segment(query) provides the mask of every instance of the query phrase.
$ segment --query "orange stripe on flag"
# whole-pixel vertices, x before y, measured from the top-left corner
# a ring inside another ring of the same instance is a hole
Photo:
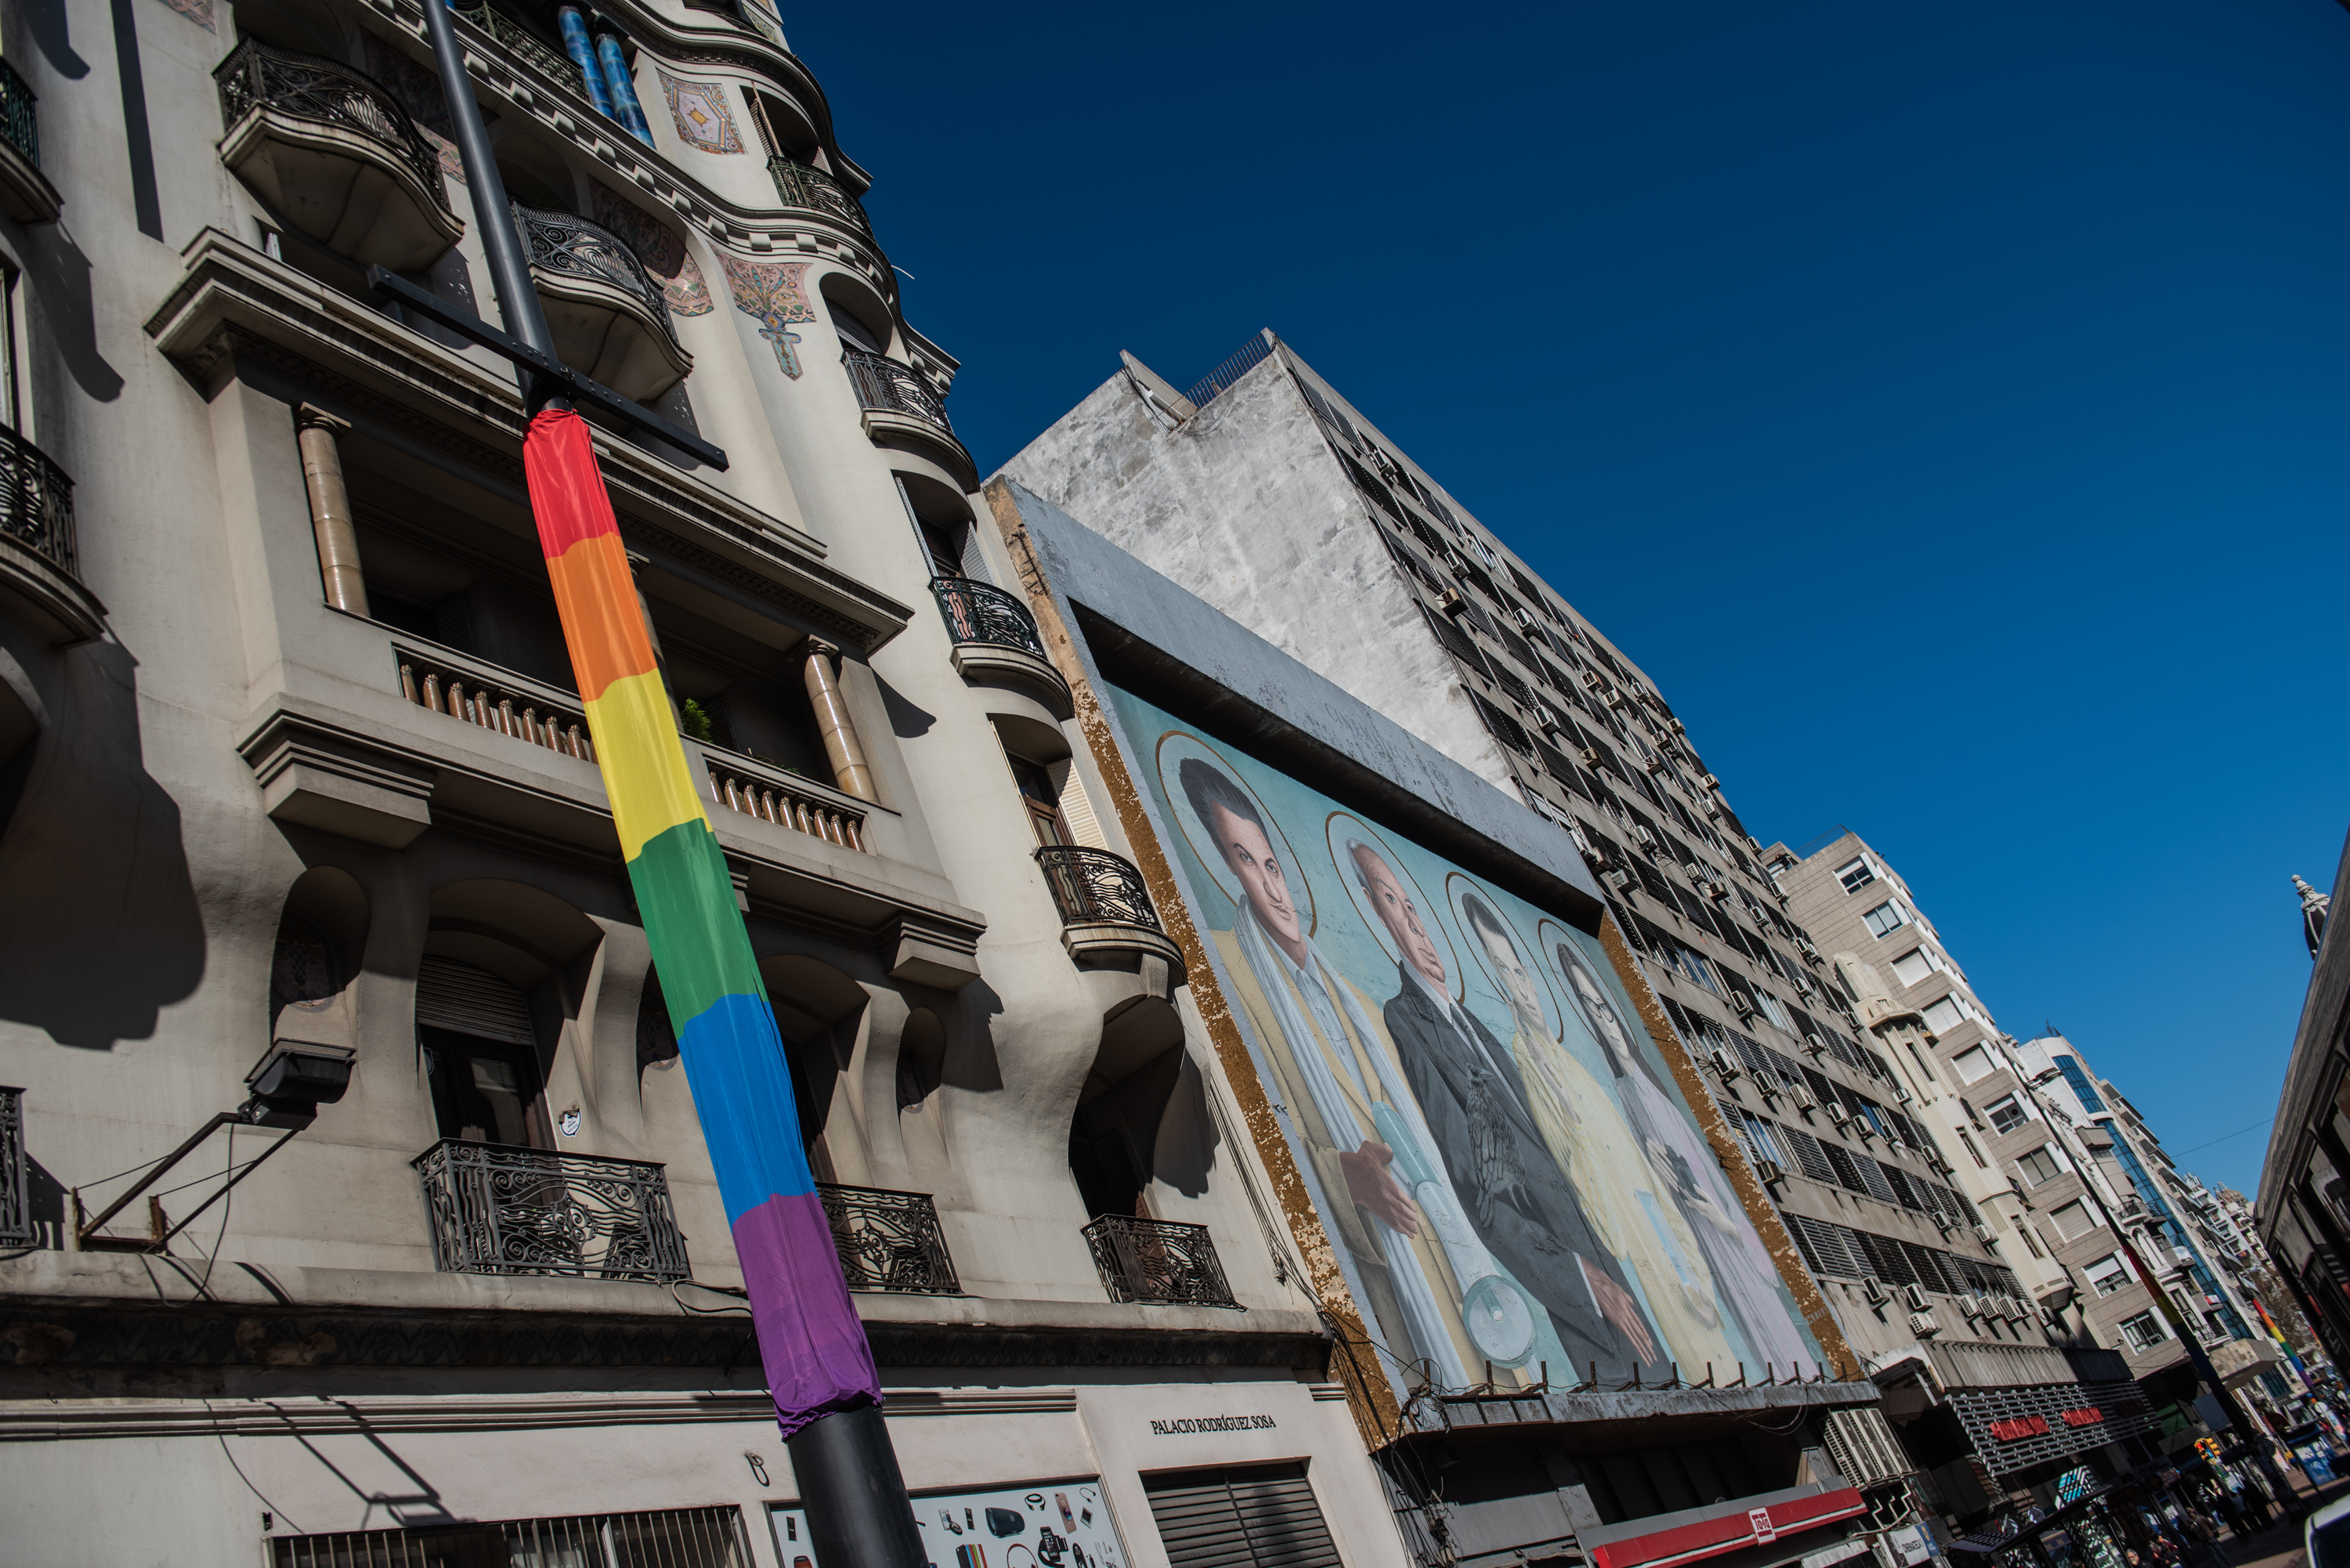
[[[581,697],[590,702],[615,681],[654,670],[656,664],[622,542],[617,534],[582,539],[546,566],[570,649]]]

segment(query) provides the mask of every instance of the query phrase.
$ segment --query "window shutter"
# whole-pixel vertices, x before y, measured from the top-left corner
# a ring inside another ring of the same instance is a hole
[[[1341,1568],[1341,1561],[1300,1463],[1192,1471],[1143,1478],[1157,1526],[1172,1568]]]
[[[1108,845],[1072,759],[1064,759],[1046,764],[1046,772],[1072,839],[1077,846],[1106,850]]]
[[[443,1028],[484,1039],[536,1046],[537,1039],[523,993],[509,982],[485,970],[459,961],[429,955],[423,959],[417,981],[416,1023],[421,1026]]]

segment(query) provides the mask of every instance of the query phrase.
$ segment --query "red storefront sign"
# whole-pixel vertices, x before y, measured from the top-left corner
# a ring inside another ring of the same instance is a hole
[[[1866,1505],[1856,1489],[1847,1487],[1771,1504],[1765,1508],[1741,1511],[1659,1532],[1607,1542],[1589,1550],[1590,1568],[1670,1568],[1814,1528],[1865,1512]]]
[[[2024,1417],[1991,1422],[1987,1429],[1993,1438],[2003,1442],[2012,1442],[2033,1437],[2047,1435],[2051,1429],[2045,1418],[2038,1416]]]
[[[2076,1428],[2098,1424],[2104,1420],[2104,1413],[2100,1407],[2078,1407],[2064,1410],[2060,1417],[2066,1425]]]

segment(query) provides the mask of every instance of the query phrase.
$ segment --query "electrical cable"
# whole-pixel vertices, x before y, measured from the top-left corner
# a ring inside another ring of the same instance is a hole
[[[207,1398],[200,1401],[206,1408],[213,1430],[231,1467],[248,1491],[265,1505],[271,1515],[285,1521],[296,1533],[303,1533],[302,1527],[289,1518],[265,1494],[261,1493],[244,1471],[229,1448],[217,1414]]]

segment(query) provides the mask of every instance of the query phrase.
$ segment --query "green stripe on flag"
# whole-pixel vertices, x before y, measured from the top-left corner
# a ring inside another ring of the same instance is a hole
[[[722,850],[706,821],[699,819],[671,827],[649,840],[628,867],[666,1002],[678,1030],[728,995],[764,996],[764,985],[759,975]]]

